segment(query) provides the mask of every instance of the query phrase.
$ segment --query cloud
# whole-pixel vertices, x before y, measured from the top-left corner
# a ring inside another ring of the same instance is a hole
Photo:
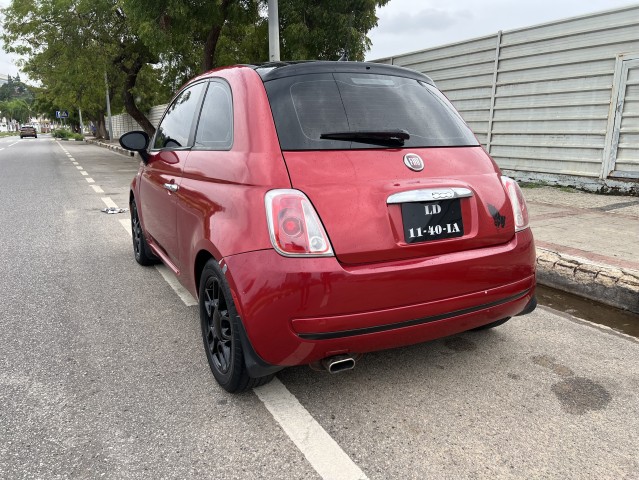
[[[387,36],[394,35],[409,36],[415,32],[420,32],[424,30],[444,30],[449,28],[457,23],[466,22],[473,17],[469,11],[450,11],[434,8],[429,8],[413,14],[408,13],[384,15],[383,12],[380,16],[379,25],[383,25],[383,29],[380,33]]]

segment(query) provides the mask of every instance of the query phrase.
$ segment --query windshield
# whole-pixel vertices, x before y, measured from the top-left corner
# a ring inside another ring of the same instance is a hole
[[[281,78],[265,82],[282,150],[313,150],[336,149],[380,148],[380,142],[366,137],[366,132],[390,132],[402,130],[409,133],[403,147],[477,146],[478,142],[463,120],[444,96],[433,86],[414,79],[386,75],[351,73],[323,73]],[[341,135],[326,135],[337,132]],[[387,148],[398,148],[389,144]]]

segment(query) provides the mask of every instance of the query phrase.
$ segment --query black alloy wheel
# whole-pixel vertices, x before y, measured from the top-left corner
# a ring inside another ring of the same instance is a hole
[[[199,290],[199,305],[202,335],[205,351],[210,368],[216,380],[222,388],[231,393],[236,393],[268,383],[274,376],[273,374],[262,377],[251,377],[246,369],[242,344],[242,330],[240,325],[241,321],[234,304],[232,296],[224,275],[218,263],[213,258],[206,263],[201,276]]]
[[[233,343],[231,322],[227,305],[219,280],[215,276],[211,276],[206,279],[206,284],[204,290],[204,306],[206,313],[205,322],[203,334],[205,335],[205,346],[207,349],[207,355],[211,360],[214,368],[220,375],[227,375],[231,367],[232,358],[231,357]]]
[[[130,204],[131,220],[132,236],[134,255],[135,259],[140,265],[147,266],[157,263],[157,258],[151,251],[144,236],[137,209],[136,203],[133,199]]]

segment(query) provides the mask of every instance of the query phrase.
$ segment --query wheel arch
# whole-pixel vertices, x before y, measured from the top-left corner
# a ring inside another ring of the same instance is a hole
[[[201,249],[196,255],[193,264],[193,269],[195,288],[195,292],[197,292],[199,298],[199,292],[201,277],[202,273],[207,262],[211,259],[218,261],[215,256],[205,249]]]

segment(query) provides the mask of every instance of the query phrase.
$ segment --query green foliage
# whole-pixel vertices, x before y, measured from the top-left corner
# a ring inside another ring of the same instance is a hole
[[[55,129],[57,130],[52,130],[51,135],[55,138],[66,140],[72,139],[75,140],[82,140],[84,139],[83,135],[76,133],[72,132],[67,129]]]
[[[15,99],[19,99],[24,100],[30,103],[33,101],[33,93],[30,87],[20,81],[19,74],[14,78],[8,75],[8,82],[0,86],[0,101],[5,101]]]
[[[324,0],[320,2],[309,0],[284,0],[279,2],[281,46],[281,58],[289,60],[318,59],[323,60],[338,60],[344,52],[349,60],[363,61],[365,53],[370,47],[371,41],[366,35],[368,31],[377,25],[376,7],[385,5],[390,0]]]
[[[9,6],[1,11],[4,16],[2,40],[6,51],[23,55],[22,70],[42,86],[33,93],[23,85],[0,88],[0,101],[12,92],[29,94],[30,107],[54,117],[55,110],[83,111],[85,118],[101,121],[105,103],[105,72],[108,78],[113,113],[127,110],[150,134],[154,128],[142,113],[154,105],[166,102],[177,88],[194,75],[217,66],[268,61],[268,39],[267,0],[66,0],[12,0]],[[322,59],[336,60],[345,53],[350,60],[363,60],[370,43],[366,33],[377,24],[376,7],[385,5],[390,0],[279,0],[281,52],[282,60]],[[12,105],[15,111],[23,111],[16,105]]]
[[[2,36],[5,50],[26,56],[21,65],[24,72],[43,86],[41,102],[71,111],[81,108],[88,117],[100,120],[103,114],[105,102],[105,73],[108,78],[112,102],[112,111],[119,112],[125,106],[132,115],[139,114],[135,102],[135,95],[132,91],[139,75],[145,78],[152,92],[156,90],[158,75],[148,71],[140,73],[146,65],[158,61],[150,53],[148,49],[131,30],[126,18],[118,5],[118,0],[12,0],[10,6],[4,9],[4,32]],[[146,95],[151,98],[140,99],[150,104],[156,99],[151,95]]]
[[[161,58],[166,74],[163,81],[174,90],[197,73],[217,66],[268,61],[268,28],[266,0],[225,0],[184,2],[180,0],[122,0],[121,5],[144,43]],[[371,45],[366,33],[377,24],[376,7],[385,5],[390,0],[325,0],[321,2],[309,0],[279,0],[281,55],[282,60],[320,59],[325,60],[338,60],[345,52],[350,60],[363,60],[365,52]]]
[[[31,105],[28,101],[18,98],[5,101],[0,101],[0,117],[5,117],[8,119],[12,119],[16,120],[20,123],[28,123],[31,117],[34,112]]]

